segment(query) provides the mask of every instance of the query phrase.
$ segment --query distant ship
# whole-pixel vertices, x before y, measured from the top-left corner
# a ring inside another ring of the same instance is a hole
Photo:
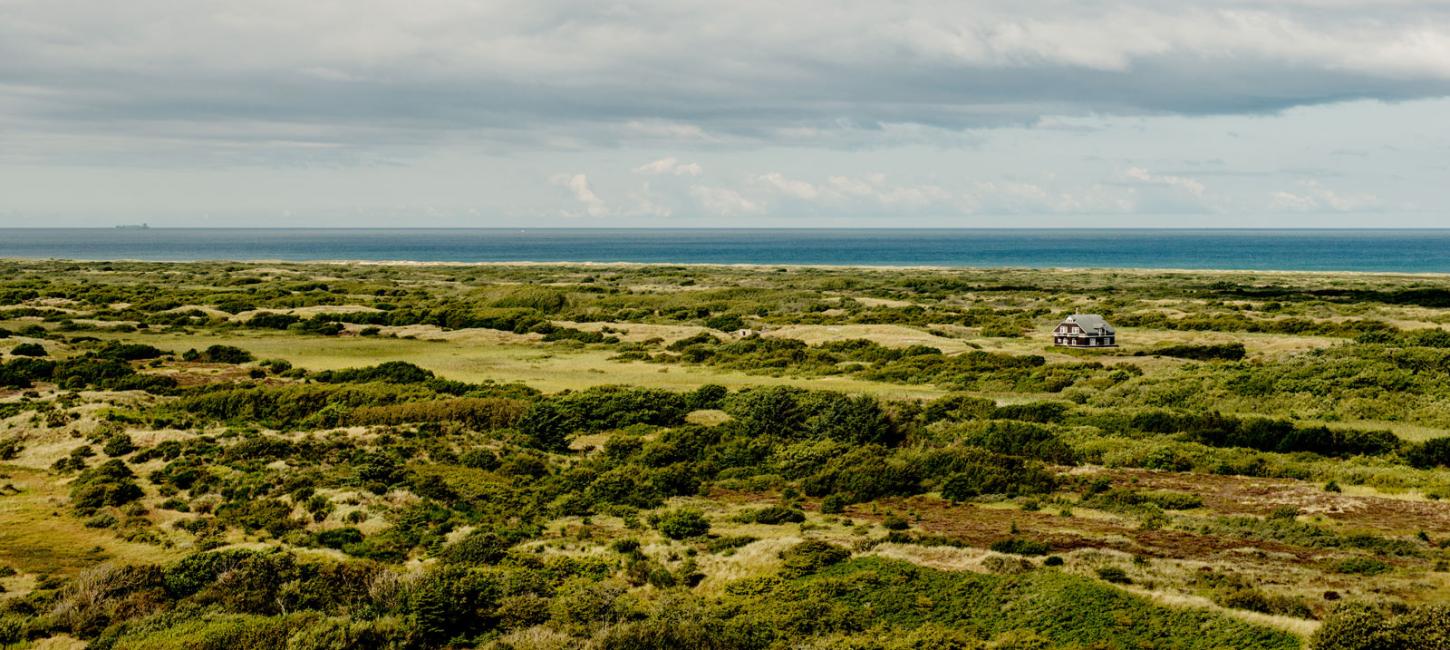
[[[145,223],[140,224],[128,224],[116,225],[115,228],[121,230],[149,230],[149,225]]]

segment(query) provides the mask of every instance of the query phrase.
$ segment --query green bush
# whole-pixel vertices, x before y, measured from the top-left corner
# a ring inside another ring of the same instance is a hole
[[[1019,555],[1044,555],[1051,552],[1052,548],[1050,544],[1043,542],[1018,538],[1013,537],[996,541],[990,545],[990,549],[995,552]]]
[[[1450,467],[1450,437],[1442,437],[1428,440],[1410,447],[1406,455],[1407,460],[1415,467],[1425,469],[1436,467]]]
[[[1354,603],[1335,608],[1311,637],[1309,644],[1310,650],[1442,650],[1450,647],[1450,607],[1443,605],[1421,605],[1398,611],[1391,611],[1368,604]]]
[[[133,452],[138,448],[130,436],[124,433],[117,433],[107,438],[102,448],[102,452],[111,457],[121,457]]]
[[[1059,439],[1051,429],[1039,424],[1006,420],[993,420],[962,425],[958,432],[963,444],[980,447],[1005,455],[1025,457],[1060,464],[1074,464],[1075,455],[1071,447]]]
[[[689,509],[678,509],[661,513],[655,523],[655,527],[667,538],[678,540],[702,536],[708,533],[711,526],[700,511]]]
[[[239,364],[250,362],[255,359],[252,354],[238,347],[218,344],[214,344],[199,352],[193,349],[184,353],[182,358],[186,361],[206,363]]]
[[[685,395],[687,409],[698,410],[719,409],[730,393],[726,387],[716,384],[705,384]]]
[[[798,577],[818,572],[825,568],[848,560],[851,556],[851,552],[844,548],[820,540],[808,539],[781,552],[780,556],[783,562],[781,574],[787,577]]]
[[[1216,360],[1235,361],[1242,360],[1246,355],[1246,348],[1241,342],[1218,344],[1182,344],[1159,347],[1147,352],[1146,354],[1196,360],[1212,361]]]
[[[778,525],[788,523],[800,523],[806,520],[805,513],[799,509],[777,505],[773,505],[756,510],[743,513],[746,519],[750,522],[768,525]]]
[[[87,513],[106,506],[120,506],[141,499],[143,492],[134,480],[135,475],[125,463],[117,459],[113,459],[82,472],[71,484],[71,506],[80,512]]]
[[[342,549],[349,545],[361,543],[365,537],[356,527],[344,527],[320,531],[316,536],[317,543],[322,546],[337,549]]]
[[[569,304],[568,298],[564,293],[554,289],[537,287],[529,287],[516,290],[494,301],[493,306],[499,308],[507,309],[512,308],[532,310],[542,313],[549,314],[557,313],[565,309]]]
[[[731,332],[737,331],[745,328],[745,322],[739,315],[731,314],[723,314],[708,318],[703,322],[706,327],[720,331]]]
[[[528,537],[527,532],[511,530],[499,531],[476,529],[454,542],[447,544],[438,555],[443,563],[472,565],[497,563],[507,555],[509,549],[519,542]]]
[[[48,354],[45,348],[41,344],[35,343],[22,343],[11,349],[10,353],[15,356],[38,357],[44,357]]]
[[[1110,566],[1098,567],[1095,572],[1099,578],[1107,582],[1117,584],[1131,584],[1131,579],[1124,570],[1118,567]]]
[[[1354,557],[1338,561],[1333,566],[1334,571],[1345,574],[1362,575],[1377,575],[1389,572],[1393,567],[1384,561],[1368,557]]]

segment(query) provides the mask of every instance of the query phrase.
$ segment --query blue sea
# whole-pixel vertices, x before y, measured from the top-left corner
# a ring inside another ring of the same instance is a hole
[[[1450,230],[1398,230],[920,229],[152,229],[0,229],[0,258],[103,260],[350,260],[448,262],[620,262],[702,264],[776,264],[1052,268],[1136,268],[1425,272],[1450,273]]]

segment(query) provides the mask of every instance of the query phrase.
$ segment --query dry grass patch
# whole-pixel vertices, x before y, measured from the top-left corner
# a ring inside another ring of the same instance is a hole
[[[180,556],[179,552],[152,545],[121,541],[108,532],[85,528],[83,522],[66,512],[68,487],[47,472],[15,465],[0,465],[0,474],[9,475],[4,480],[20,489],[20,493],[0,497],[0,565],[12,566],[25,573],[71,574],[100,562],[112,559],[122,562],[159,562]]]
[[[960,352],[969,349],[967,343],[960,339],[937,336],[909,326],[876,324],[870,325],[845,324],[841,325],[787,325],[775,327],[762,331],[762,336],[770,337],[798,339],[814,346],[826,342],[847,339],[866,339],[887,347],[899,348],[914,345],[924,345],[937,348],[947,353]]]

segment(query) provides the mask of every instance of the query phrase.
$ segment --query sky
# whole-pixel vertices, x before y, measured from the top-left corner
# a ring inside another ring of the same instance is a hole
[[[0,0],[0,227],[160,226],[225,227],[1450,227],[1450,0],[1408,0],[1073,0],[668,0],[575,2],[560,0]]]

